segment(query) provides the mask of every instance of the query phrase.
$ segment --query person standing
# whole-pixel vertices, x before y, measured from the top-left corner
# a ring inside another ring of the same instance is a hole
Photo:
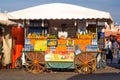
[[[119,47],[119,45],[117,41],[117,39],[115,39],[115,41],[113,43],[113,54],[116,55],[117,55]]]
[[[117,55],[118,64],[120,64],[120,47],[119,47]]]
[[[112,42],[108,39],[106,39],[105,46],[106,50],[107,48],[108,50],[112,48]]]
[[[111,64],[113,60],[113,55],[111,50],[112,48],[112,42],[108,39],[106,39],[105,47],[107,51],[106,54],[106,60],[109,59],[111,60]]]

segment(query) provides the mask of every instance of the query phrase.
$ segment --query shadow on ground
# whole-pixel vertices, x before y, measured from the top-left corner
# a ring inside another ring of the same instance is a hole
[[[66,80],[120,80],[120,73],[96,73],[98,74],[94,73],[96,74],[78,74],[71,77]]]
[[[107,66],[118,69],[120,69],[120,63],[118,63],[118,61],[116,57],[114,57],[112,62],[111,64],[110,60],[107,60]]]

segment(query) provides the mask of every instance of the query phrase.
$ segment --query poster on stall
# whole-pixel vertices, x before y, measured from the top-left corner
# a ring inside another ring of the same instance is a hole
[[[49,46],[57,46],[58,43],[56,39],[51,40],[53,39],[48,39],[47,44]]]
[[[72,62],[74,61],[74,51],[47,51],[45,55],[45,61],[62,61],[65,62],[63,61],[67,62],[65,61]]]
[[[47,40],[36,40],[34,46],[34,51],[46,51],[47,49]]]

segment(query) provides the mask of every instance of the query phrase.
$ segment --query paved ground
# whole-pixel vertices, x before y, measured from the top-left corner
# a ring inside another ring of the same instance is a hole
[[[120,73],[120,64],[118,64],[117,56],[113,56],[113,62],[111,64],[110,60],[107,60],[107,67],[104,69],[96,69],[98,70],[94,73]]]
[[[108,61],[107,59],[107,64],[106,68],[101,69],[97,69],[94,73],[120,73],[120,64],[118,64],[117,56],[114,56],[112,64],[109,59]]]
[[[75,72],[69,71],[68,73],[67,71],[61,72],[55,72],[57,71],[51,72],[46,72],[39,74],[34,74],[26,72],[24,69],[20,70],[10,69],[4,70],[6,69],[0,70],[0,80],[120,80],[120,64],[117,64],[117,60],[115,56],[114,55],[113,63],[110,63],[109,59],[107,62],[107,67],[102,69],[97,69],[94,73],[90,74],[85,74],[87,75],[81,74],[79,74]]]
[[[22,69],[23,70],[13,70],[15,69],[11,70],[12,69],[6,70],[1,70],[0,73],[0,80],[120,80],[120,69],[118,68],[116,68],[120,66],[120,65],[119,65],[115,63],[111,64],[110,64],[104,69],[96,69],[98,70],[91,74],[85,74],[87,75],[77,73],[75,72],[70,71],[72,72],[63,71],[65,72],[46,72],[38,74],[35,74],[29,73]],[[115,67],[116,65],[117,67]]]

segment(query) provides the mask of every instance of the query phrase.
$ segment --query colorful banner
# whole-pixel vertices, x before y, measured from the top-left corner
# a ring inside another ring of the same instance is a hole
[[[74,51],[47,51],[45,55],[45,60],[48,61],[66,61],[70,62],[74,61]]]

